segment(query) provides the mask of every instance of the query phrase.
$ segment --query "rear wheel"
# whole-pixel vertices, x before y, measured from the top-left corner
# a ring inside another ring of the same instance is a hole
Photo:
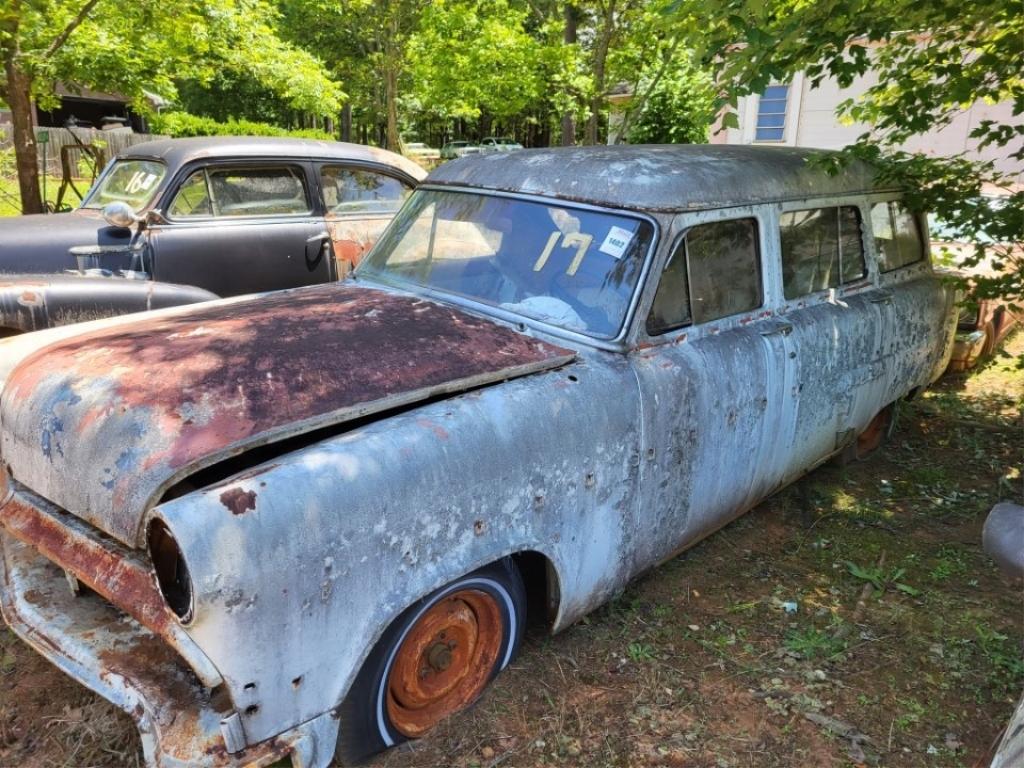
[[[891,435],[895,425],[897,406],[895,401],[878,412],[864,429],[857,435],[856,439],[839,454],[838,459],[839,466],[845,466],[854,462],[864,460],[881,448]]]
[[[506,560],[488,566],[448,584],[407,609],[386,631],[366,661],[341,708],[342,724],[336,757],[345,764],[358,763],[376,753],[407,740],[421,737],[446,717],[471,705],[501,669],[511,661],[521,644],[526,613],[526,591],[516,565]]]

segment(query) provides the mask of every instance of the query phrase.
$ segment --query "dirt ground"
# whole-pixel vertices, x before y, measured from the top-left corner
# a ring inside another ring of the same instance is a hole
[[[533,627],[520,657],[474,708],[445,722],[432,736],[376,759],[373,768],[585,766],[728,768],[746,766],[983,766],[1024,687],[1024,607],[1021,593],[1002,578],[980,547],[985,513],[1000,499],[1024,500],[1024,371],[999,358],[970,375],[947,378],[916,402],[904,406],[890,446],[866,461],[845,469],[826,465],[709,539],[638,581],[613,602],[555,638]],[[5,630],[0,630],[0,767],[133,766],[141,763],[131,721],[42,661]],[[1016,355],[1024,353],[1024,332],[1007,346]]]

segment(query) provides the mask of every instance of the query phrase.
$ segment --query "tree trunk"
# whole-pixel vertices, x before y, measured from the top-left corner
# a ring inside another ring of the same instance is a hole
[[[616,0],[607,0],[602,19],[602,26],[598,33],[594,54],[593,65],[595,91],[591,105],[591,113],[588,121],[585,140],[586,144],[594,145],[598,143],[600,119],[605,107],[606,73],[606,60],[615,31],[615,12]]]
[[[352,109],[350,103],[346,103],[343,107],[341,115],[341,140],[347,142],[352,142]]]
[[[634,117],[642,111],[648,98],[655,89],[665,74],[669,66],[673,62],[675,53],[682,39],[676,38],[671,41],[670,47],[663,57],[656,74],[642,93],[635,93],[628,107],[623,116],[623,121],[619,124],[613,144],[621,144],[627,136]]]
[[[385,75],[386,130],[386,141],[385,148],[394,152],[401,152],[401,144],[398,129],[397,98],[397,88],[398,74],[394,66],[388,65]]]
[[[575,45],[577,41],[577,9],[572,3],[566,2],[564,10],[564,18],[565,22],[563,42],[567,45]],[[561,146],[570,146],[575,144],[575,123],[573,110],[571,109],[563,114],[561,121]]]
[[[40,193],[37,159],[37,148],[32,125],[31,80],[27,75],[19,70],[16,63],[17,48],[9,53],[5,62],[6,98],[11,115],[17,173],[23,213],[42,213],[44,209]]]

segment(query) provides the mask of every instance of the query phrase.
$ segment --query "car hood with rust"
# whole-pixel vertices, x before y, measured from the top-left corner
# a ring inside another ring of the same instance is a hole
[[[139,545],[145,516],[167,489],[192,473],[256,446],[437,397],[560,366],[573,359],[573,353],[515,332],[494,322],[426,299],[350,284],[336,284],[284,291],[98,330],[59,341],[31,354],[10,373],[0,400],[3,458],[15,480],[131,547]]]

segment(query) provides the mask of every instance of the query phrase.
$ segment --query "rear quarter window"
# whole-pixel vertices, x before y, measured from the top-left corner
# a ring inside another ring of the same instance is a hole
[[[878,253],[880,271],[885,273],[916,263],[924,259],[924,245],[918,222],[915,216],[900,203],[895,201],[873,204],[871,211],[871,225]]]

